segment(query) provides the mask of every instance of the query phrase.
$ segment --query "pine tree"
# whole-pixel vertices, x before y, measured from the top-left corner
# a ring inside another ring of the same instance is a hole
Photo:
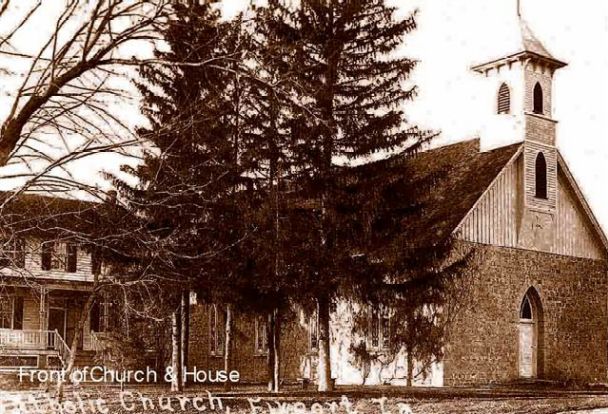
[[[344,227],[352,222],[341,218],[346,212],[340,210],[342,193],[338,185],[344,172],[336,164],[337,160],[355,161],[379,153],[403,152],[413,153],[434,135],[408,125],[402,105],[415,97],[416,89],[407,83],[416,62],[397,55],[406,35],[416,28],[415,14],[401,20],[395,17],[396,9],[386,5],[384,0],[302,0],[297,5],[281,0],[270,0],[267,13],[268,27],[288,52],[280,64],[289,69],[298,89],[301,119],[306,119],[293,129],[295,169],[300,173],[297,186],[302,200],[312,200],[314,213],[309,213],[309,230],[299,234],[301,243],[298,247],[300,276],[295,284],[301,289],[300,301],[316,300],[319,316],[319,355],[318,374],[320,391],[331,390],[329,327],[331,308],[342,293],[355,291],[369,275],[362,275],[358,255],[361,247],[351,242],[359,229]]]
[[[247,260],[240,250],[240,243],[247,229],[243,217],[242,201],[246,184],[239,156],[241,133],[240,117],[242,92],[233,67],[246,43],[240,41],[240,27],[232,22],[222,22],[218,11],[208,4],[175,4],[176,18],[161,33],[168,47],[168,51],[157,51],[157,58],[167,64],[141,67],[141,80],[137,86],[143,97],[143,111],[150,125],[138,132],[150,145],[142,164],[136,168],[124,167],[124,171],[134,176],[139,182],[134,186],[115,177],[114,183],[132,214],[134,230],[127,241],[123,242],[136,264],[130,271],[152,275],[163,282],[167,296],[172,298],[175,310],[172,316],[174,350],[173,367],[178,373],[187,356],[182,348],[188,343],[184,330],[187,326],[185,291],[192,289],[209,293],[203,300],[226,304],[227,317],[225,355],[226,364],[230,365],[230,340],[232,302],[238,301],[238,286],[245,272]],[[181,378],[172,385],[178,390],[182,385]]]

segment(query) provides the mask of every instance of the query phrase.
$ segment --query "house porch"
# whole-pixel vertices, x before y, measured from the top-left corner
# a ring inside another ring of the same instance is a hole
[[[87,289],[74,290],[68,287],[36,285],[38,286],[3,286],[0,292],[0,368],[35,367],[41,368],[60,367],[65,364],[70,354],[70,346],[75,335],[80,316],[88,295]],[[95,352],[99,346],[94,331],[100,329],[100,314],[98,310],[87,317],[78,348],[84,351]]]

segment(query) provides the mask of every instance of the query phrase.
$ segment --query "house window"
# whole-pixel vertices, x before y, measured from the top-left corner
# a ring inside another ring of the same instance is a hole
[[[19,296],[2,296],[0,299],[0,328],[5,329],[12,329],[21,330],[23,327],[23,297]]]
[[[374,349],[388,349],[390,346],[390,317],[389,310],[385,307],[381,306],[372,308],[370,320],[370,346]]]
[[[509,87],[504,83],[499,88],[497,107],[498,114],[510,114],[510,100],[511,100]]]
[[[258,316],[255,320],[255,355],[267,355],[269,351],[268,340],[268,324],[264,317]]]
[[[0,255],[0,266],[5,267],[10,267],[25,268],[25,241],[20,238],[14,237],[2,243]]]
[[[41,265],[42,270],[59,270],[73,273],[77,271],[77,261],[78,245],[71,243],[57,243],[50,241],[42,242]]]
[[[318,351],[319,332],[319,328],[318,313],[314,312],[311,316],[309,322],[309,342],[311,351]]]
[[[67,243],[66,246],[66,266],[65,271],[71,273],[75,273],[77,270],[77,266],[78,246],[73,243]]]
[[[210,354],[214,356],[223,356],[223,346],[220,331],[221,327],[217,305],[211,305],[209,309],[209,346]]]
[[[42,270],[48,271],[53,268],[54,244],[53,242],[43,242],[41,248],[41,266]]]
[[[13,307],[13,297],[8,297],[2,296],[0,299],[0,328],[5,329],[12,329]]]
[[[97,275],[101,274],[101,265],[102,267],[101,254],[100,249],[96,247],[92,249],[91,254],[91,270],[93,275]]]
[[[537,156],[535,164],[535,197],[542,199],[547,199],[547,167],[546,160],[543,153],[541,151]]]
[[[544,112],[543,92],[540,83],[536,83],[533,93],[533,112],[537,114],[543,114]]]

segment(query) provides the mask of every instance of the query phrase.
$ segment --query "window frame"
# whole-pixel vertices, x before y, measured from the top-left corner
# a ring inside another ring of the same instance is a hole
[[[6,296],[0,296],[0,329],[4,329],[13,330],[14,322],[14,295]],[[8,302],[10,310],[6,311],[3,305],[3,302]],[[4,322],[5,320],[9,322],[7,327]],[[8,316],[8,318],[5,317]]]
[[[370,307],[369,314],[369,327],[368,344],[370,349],[379,352],[387,351],[390,350],[391,342],[391,322],[392,316],[389,308],[382,305]],[[377,338],[374,337],[374,330],[377,330]]]
[[[511,114],[511,90],[507,83],[502,83],[499,88],[497,98],[497,115],[506,115]]]
[[[548,170],[546,158],[543,152],[539,151],[535,158],[534,165],[535,163],[534,169],[535,173],[534,178],[535,187],[534,188],[534,195],[536,199],[544,200],[548,199]]]
[[[308,329],[309,337],[309,348],[310,352],[318,352],[319,348],[319,319],[318,312],[314,311],[312,315],[309,318],[309,325]]]
[[[65,243],[65,272],[70,273],[76,273],[78,270],[78,254],[79,248],[77,243],[67,242],[69,243]]]
[[[254,322],[254,356],[268,356],[269,352],[268,333],[268,321],[264,319],[264,317],[260,315],[256,315]]]
[[[21,269],[25,269],[26,253],[26,244],[25,240],[21,237],[11,237],[10,239],[5,241],[2,246],[2,251],[0,252],[1,260],[5,260],[9,263],[7,267],[12,267]],[[9,249],[4,248],[9,246]]]
[[[534,314],[533,310],[532,305],[528,296],[529,295],[525,295],[520,308],[520,320],[531,321],[535,320],[534,319]],[[525,317],[527,316],[526,311],[528,312],[530,317]]]
[[[23,330],[24,308],[24,300],[23,296],[10,294],[12,295],[4,295],[0,298],[0,302],[4,301],[8,301],[10,310],[8,309],[6,313],[2,311],[3,307],[0,305],[0,329],[17,330]],[[15,317],[18,310],[20,314],[20,321]],[[4,326],[3,321],[6,320],[9,322],[8,326]],[[6,315],[8,318],[4,319]]]
[[[545,110],[544,105],[544,92],[542,86],[540,82],[536,82],[533,91],[533,113],[539,115],[544,115]]]
[[[46,271],[56,271],[68,273],[76,273],[78,270],[78,255],[79,247],[78,243],[68,242],[62,242],[52,240],[41,242],[40,265],[41,270]]]
[[[49,271],[56,270],[53,267],[53,258],[56,246],[54,241],[44,241],[41,243],[40,264],[41,270],[45,271]]]

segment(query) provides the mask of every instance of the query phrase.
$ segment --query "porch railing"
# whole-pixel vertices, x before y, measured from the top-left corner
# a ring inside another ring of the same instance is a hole
[[[70,349],[56,329],[55,331],[46,330],[22,330],[0,329],[0,350],[55,350],[64,363],[66,363],[71,353]]]
[[[103,334],[97,332],[91,331],[90,333],[91,349],[96,352],[98,353],[104,351],[105,347],[102,340]]]
[[[41,330],[22,330],[0,329],[0,349],[14,349],[39,350],[47,348],[49,341],[53,342],[54,336],[54,332]]]
[[[71,355],[71,349],[66,343],[58,332],[57,330],[54,331],[54,337],[53,342],[54,348],[58,353],[64,365],[68,362],[69,358]]]

